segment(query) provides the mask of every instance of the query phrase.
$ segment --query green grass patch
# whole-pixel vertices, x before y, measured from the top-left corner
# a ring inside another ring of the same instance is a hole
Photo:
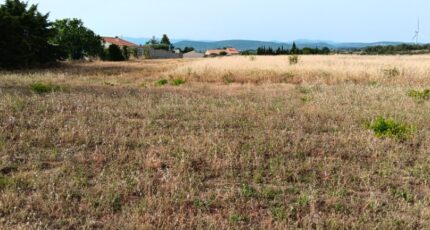
[[[241,193],[243,196],[248,198],[253,197],[257,195],[257,191],[251,186],[247,184],[243,184],[241,189]]]
[[[1,137],[0,138],[0,150],[2,150],[2,149],[6,144],[6,140]]]
[[[1,175],[0,176],[0,190],[3,190],[11,186],[12,184],[13,186],[13,181],[8,177]]]
[[[397,189],[391,189],[391,193],[393,196],[394,197],[398,199],[402,199],[409,203],[413,203],[414,201],[414,195],[407,189],[403,188],[399,188]]]
[[[175,86],[178,86],[186,83],[186,81],[182,79],[174,79],[171,84]]]
[[[160,79],[162,80],[158,80],[156,83],[156,86],[162,86],[168,84],[168,80],[164,79]]]
[[[248,217],[237,214],[234,214],[229,216],[229,221],[232,223],[244,223],[249,222],[249,218]]]
[[[63,87],[59,86],[60,85],[55,85],[51,83],[47,83],[47,84],[39,82],[38,82],[30,85],[31,90],[34,92],[39,94],[48,93],[60,91],[63,91]]]
[[[426,101],[430,99],[430,89],[426,89],[421,91],[415,90],[409,90],[407,94],[410,97],[414,99],[418,102],[421,102]]]
[[[368,126],[369,129],[373,130],[376,136],[381,138],[384,137],[394,138],[402,140],[408,139],[412,134],[414,130],[414,128],[410,125],[404,124],[406,123],[399,122],[393,119],[387,119],[383,117],[377,117],[376,119],[371,122]]]
[[[274,207],[270,209],[272,216],[272,218],[279,221],[282,220],[287,220],[288,218],[288,214],[287,210],[283,207]]]

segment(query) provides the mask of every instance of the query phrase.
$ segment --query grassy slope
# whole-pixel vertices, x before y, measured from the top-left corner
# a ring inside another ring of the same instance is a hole
[[[412,57],[360,57],[305,57],[298,66],[288,67],[282,56],[275,59],[259,57],[238,72],[227,63],[236,63],[238,59],[211,59],[200,61],[148,61],[117,64],[111,63],[67,64],[61,69],[28,73],[1,73],[0,79],[0,225],[4,227],[35,227],[150,228],[280,228],[290,227],[359,228],[430,228],[430,160],[428,156],[430,145],[429,135],[430,125],[429,102],[417,103],[406,95],[410,88],[421,88],[429,80],[421,74],[430,73],[425,61]],[[417,127],[413,137],[405,141],[377,138],[364,124],[380,115],[390,117]],[[42,94],[33,93],[29,85],[35,82],[50,83],[63,86],[60,91]],[[179,86],[156,86],[155,81],[162,79],[186,78],[188,82]],[[204,79],[205,65],[224,65]],[[387,74],[386,68],[399,68],[399,74]],[[263,67],[274,69],[268,79]],[[342,67],[326,64],[333,63],[344,61]],[[296,80],[282,78],[291,73]],[[346,71],[355,82],[343,76]],[[225,81],[225,74],[230,74],[231,81]],[[247,80],[247,70],[253,71]],[[233,82],[250,82],[242,85]]]

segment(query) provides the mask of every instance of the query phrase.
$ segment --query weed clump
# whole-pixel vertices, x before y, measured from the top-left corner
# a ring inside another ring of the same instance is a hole
[[[395,138],[400,140],[404,140],[410,137],[413,131],[412,127],[406,124],[396,121],[393,119],[387,119],[383,117],[378,117],[372,122],[368,125],[368,128],[374,131],[375,135],[378,137],[384,137]]]
[[[229,221],[232,223],[245,223],[250,221],[248,217],[237,214],[234,214],[229,216]]]
[[[407,95],[412,98],[419,102],[422,102],[430,99],[430,89],[426,89],[422,91],[414,90],[410,90]]]
[[[186,83],[186,81],[182,79],[174,79],[171,84],[175,86],[178,86]]]
[[[233,74],[231,72],[227,72],[229,73],[223,75],[223,80],[225,84],[229,84],[234,82],[235,81],[234,78]]]
[[[32,91],[39,94],[55,92],[60,91],[64,90],[63,89],[61,86],[55,85],[51,83],[46,84],[38,82],[30,85]]]
[[[385,75],[385,76],[390,77],[396,77],[400,75],[400,71],[395,67],[394,68],[384,69],[383,71]]]
[[[289,56],[289,64],[292,65],[298,64],[299,60],[299,56],[297,55],[293,55]]]
[[[162,86],[167,84],[169,82],[165,79],[160,79],[162,80],[158,80],[156,83],[157,86]]]
[[[8,177],[1,175],[0,176],[0,191],[7,188],[8,187],[12,184],[11,178],[10,180]]]
[[[242,185],[241,192],[243,196],[248,198],[256,196],[257,192],[253,187],[247,184],[243,184],[245,185]]]

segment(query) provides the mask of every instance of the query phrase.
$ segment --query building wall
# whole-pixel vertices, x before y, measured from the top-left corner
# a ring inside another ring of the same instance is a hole
[[[198,53],[193,51],[188,53],[183,54],[183,58],[202,58],[206,55],[202,53]]]
[[[183,54],[179,53],[174,53],[170,51],[162,50],[157,50],[150,47],[144,47],[142,51],[143,53],[142,57],[143,56],[149,59],[178,59],[183,58]]]

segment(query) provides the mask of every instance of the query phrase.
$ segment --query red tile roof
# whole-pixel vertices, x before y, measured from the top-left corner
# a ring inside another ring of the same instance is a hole
[[[231,55],[236,54],[240,54],[240,53],[237,49],[233,48],[228,48],[227,47],[226,52]]]
[[[206,55],[219,55],[223,52],[226,52],[226,50],[207,50],[206,53]]]
[[[120,38],[115,37],[102,37],[102,38],[105,43],[109,43],[117,45],[122,47],[123,46],[132,47],[136,47],[139,46],[135,44],[127,41]]]

